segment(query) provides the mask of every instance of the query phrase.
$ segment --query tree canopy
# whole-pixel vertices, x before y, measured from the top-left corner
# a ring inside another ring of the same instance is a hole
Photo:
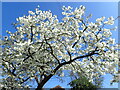
[[[70,85],[72,88],[72,90],[79,90],[77,89],[81,90],[79,89],[86,90],[97,90],[98,88],[102,88],[102,84],[104,79],[102,76],[96,77],[98,78],[94,77],[93,78],[93,82],[89,82],[89,80],[87,79],[88,78],[83,75],[81,74],[83,73],[77,73],[77,75],[73,75],[74,79],[67,85]]]
[[[58,75],[59,74],[64,75],[63,70],[66,70],[73,71],[73,73],[79,72],[82,73],[91,82],[93,81],[93,77],[99,77],[99,75],[103,75],[107,73],[109,73],[113,75],[114,76],[113,81],[118,81],[117,71],[118,59],[118,47],[114,39],[111,37],[112,35],[111,31],[116,29],[116,27],[111,28],[107,28],[108,25],[113,25],[115,20],[112,16],[106,19],[104,16],[96,19],[95,21],[91,22],[90,23],[89,19],[92,15],[91,14],[87,16],[85,14],[85,10],[86,10],[85,6],[81,6],[74,9],[72,7],[68,6],[63,6],[62,11],[63,9],[62,15],[63,13],[64,18],[60,21],[56,15],[53,15],[51,11],[43,11],[39,9],[39,5],[35,10],[36,11],[28,11],[28,15],[24,15],[23,17],[18,17],[15,22],[14,25],[16,29],[17,30],[13,33],[7,30],[8,35],[3,37],[1,40],[2,42],[1,47],[2,51],[0,53],[2,64],[1,68],[3,69],[3,74],[2,72],[4,84],[1,84],[5,87],[8,88],[12,88],[29,87],[28,81],[29,83],[30,81],[35,80],[38,85],[36,90],[38,90],[43,87],[46,82],[54,75]],[[9,80],[8,79],[13,82],[11,87]]]

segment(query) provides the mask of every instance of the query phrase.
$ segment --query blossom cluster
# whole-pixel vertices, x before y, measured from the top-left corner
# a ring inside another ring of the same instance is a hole
[[[25,86],[24,79],[29,78],[28,82],[29,81],[35,79],[35,76],[39,76],[53,74],[57,74],[57,72],[61,72],[64,70],[69,70],[75,72],[73,73],[79,72],[84,73],[84,74],[91,82],[93,79],[93,77],[106,74],[107,73],[111,73],[109,74],[115,75],[117,74],[117,70],[116,68],[118,64],[118,47],[114,40],[111,36],[112,35],[111,30],[114,30],[113,29],[105,27],[107,25],[113,25],[114,23],[114,17],[109,17],[106,21],[106,17],[97,18],[95,22],[89,22],[89,17],[85,18],[85,10],[86,10],[85,6],[81,6],[78,8],[73,9],[73,8],[69,6],[67,7],[63,6],[63,10],[62,15],[63,13],[64,17],[61,22],[60,20],[59,22],[57,15],[53,15],[51,11],[43,11],[38,9],[40,8],[36,8],[35,11],[28,11],[29,15],[17,18],[17,22],[15,26],[17,30],[17,31],[13,33],[9,31],[6,31],[9,35],[2,40],[2,46],[3,46],[1,54],[0,54],[2,58],[3,64],[3,75],[4,75],[8,78],[12,78],[12,79],[14,83],[15,81],[14,86],[18,87],[22,87]],[[58,71],[54,72],[56,67],[61,64],[65,64],[58,69]],[[70,62],[71,60],[71,63],[67,64],[64,63]],[[61,73],[62,74],[61,76],[65,75]],[[42,77],[40,78],[44,78],[46,77]]]

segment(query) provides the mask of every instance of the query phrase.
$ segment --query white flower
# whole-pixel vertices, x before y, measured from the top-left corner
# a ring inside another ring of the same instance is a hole
[[[33,15],[36,14],[32,11],[28,11],[29,14]]]
[[[103,35],[106,37],[110,37],[112,34],[109,30],[108,32],[104,32]]]
[[[95,20],[98,22],[100,22],[104,21],[105,17],[102,17]]]
[[[22,19],[23,21],[23,17],[22,17],[17,18],[21,21]]]
[[[108,18],[108,21],[105,21],[104,24],[113,25],[114,23],[114,18],[112,16]]]
[[[74,9],[70,6],[68,6],[69,11],[70,9]]]
[[[4,63],[8,66],[10,64],[7,62]]]
[[[84,31],[83,36],[87,36],[86,37],[90,34],[86,32],[85,32]]]
[[[66,7],[64,6],[63,5],[62,10],[65,10]]]
[[[1,84],[0,85],[1,88],[5,86]]]
[[[63,5],[62,10],[67,11],[72,10],[70,9],[74,9],[70,6],[66,7],[64,6]]]
[[[95,45],[99,48],[103,47],[103,44],[99,42]]]
[[[106,24],[113,25],[114,23],[114,21],[105,21],[104,24]]]
[[[110,38],[109,41],[110,44],[114,44],[115,43],[115,39]]]
[[[91,22],[90,22],[88,26],[89,29],[93,30],[97,30],[97,26],[98,27],[95,23]]]
[[[7,40],[8,40],[8,36],[5,36],[4,39]]]
[[[102,36],[103,35],[99,33],[97,36],[99,40]]]
[[[86,6],[81,5],[80,8],[83,10],[87,9],[84,7]]]
[[[108,18],[108,22],[110,20],[114,21],[114,20],[113,16],[112,16]]]
[[[111,30],[109,29],[103,29],[103,31],[108,32]]]

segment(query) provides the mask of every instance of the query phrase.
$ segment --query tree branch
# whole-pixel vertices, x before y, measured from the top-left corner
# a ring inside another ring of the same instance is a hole
[[[39,84],[38,78],[39,77],[35,76],[35,79],[38,84]]]
[[[60,63],[59,59],[55,56],[51,45],[48,43],[46,37],[44,36],[46,43],[47,44],[48,44],[51,50],[51,52],[50,52],[53,57],[57,60],[58,64],[60,64]]]
[[[80,38],[82,37],[80,35],[79,38],[73,45],[72,48],[74,48],[77,43],[78,43]],[[86,25],[83,21],[84,20],[80,21],[86,26],[84,30],[83,31],[83,32],[87,30],[88,27]]]
[[[55,68],[53,72],[55,73],[58,69],[64,65],[69,64],[78,59],[79,59],[91,56],[95,54],[99,54],[94,52],[98,49],[96,47],[94,51],[92,51],[86,55],[80,56],[77,57],[71,60],[70,60],[67,62],[62,63]]]
[[[29,77],[26,79],[21,79],[23,80],[20,84],[24,83],[25,82],[29,79],[31,78]]]
[[[32,55],[33,55],[30,51],[30,46],[28,49],[29,56],[33,59],[34,59]]]
[[[67,51],[70,58],[70,62],[72,59],[72,57],[69,51]]]
[[[30,57],[32,57],[30,56],[33,55],[37,52],[33,52],[32,54],[31,52],[31,55],[26,55],[28,56],[25,58],[24,57],[23,63],[25,61]]]
[[[33,26],[31,26],[31,43],[33,40],[33,33],[32,28],[33,30]]]

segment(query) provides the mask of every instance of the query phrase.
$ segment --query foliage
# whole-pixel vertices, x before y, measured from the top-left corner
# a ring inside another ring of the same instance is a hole
[[[80,89],[85,90],[96,90],[97,88],[101,88],[102,86],[103,77],[99,76],[99,78],[94,77],[93,80],[93,82],[89,82],[88,78],[83,75],[79,74],[77,75],[79,75],[78,78],[75,79],[70,82],[69,84],[72,88],[72,90],[76,90]]]
[[[36,80],[36,81],[38,85],[36,90],[43,87],[46,82],[54,75],[60,75],[58,74],[64,75],[62,70],[66,70],[73,71],[74,73],[78,72],[85,73],[83,74],[87,77],[91,83],[93,81],[93,77],[99,77],[99,75],[103,75],[107,73],[109,73],[116,77],[117,73],[116,67],[118,63],[118,53],[117,46],[114,39],[110,36],[112,35],[111,30],[115,30],[117,28],[108,28],[107,29],[108,25],[113,25],[115,19],[111,16],[106,21],[105,17],[98,18],[95,22],[89,22],[89,17],[90,19],[91,15],[87,16],[85,16],[85,7],[81,5],[80,7],[73,9],[73,8],[69,6],[67,7],[63,6],[63,10],[62,15],[63,13],[64,17],[60,22],[55,14],[54,16],[51,11],[43,11],[39,10],[39,7],[36,8],[35,12],[31,11],[28,11],[29,14],[22,17],[20,17],[16,19],[17,21],[14,25],[16,29],[17,30],[13,33],[7,30],[8,35],[1,39],[2,43],[1,46],[2,52],[0,52],[1,60],[2,60],[2,64],[1,68],[3,69],[3,78],[5,82],[4,87],[8,87],[9,81],[8,83],[7,78],[11,78],[13,82],[13,86],[11,87],[18,87],[16,88],[25,87],[29,87],[28,81],[29,82]],[[119,78],[115,78],[116,82]]]
[[[72,81],[70,84],[70,86],[74,87],[72,88],[73,90],[77,89],[75,90],[80,89],[85,90],[88,89],[88,90],[92,89],[90,90],[95,89],[98,87],[94,85],[90,82],[84,77],[84,78],[77,79]]]

